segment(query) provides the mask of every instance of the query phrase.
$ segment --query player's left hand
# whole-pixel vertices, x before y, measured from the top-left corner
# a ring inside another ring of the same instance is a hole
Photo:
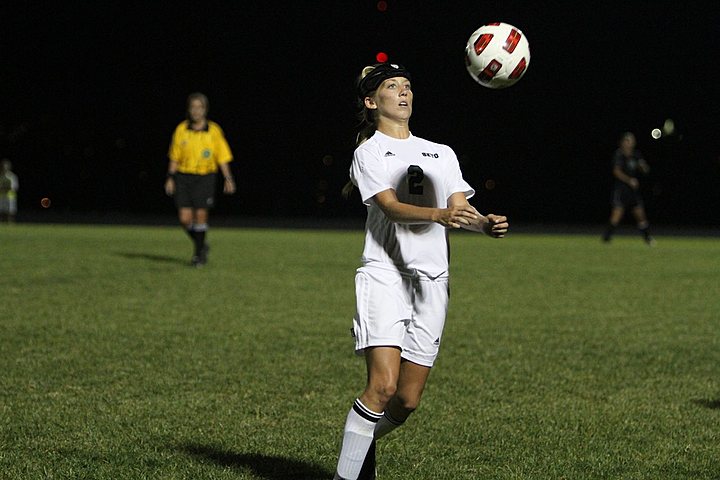
[[[507,232],[509,228],[509,224],[507,221],[507,217],[501,215],[489,214],[485,216],[487,217],[488,222],[483,225],[483,229],[484,233],[494,238],[503,238]]]
[[[233,179],[228,177],[229,178],[225,178],[224,182],[223,191],[224,193],[229,195],[234,194],[236,190],[236,186],[234,181]]]

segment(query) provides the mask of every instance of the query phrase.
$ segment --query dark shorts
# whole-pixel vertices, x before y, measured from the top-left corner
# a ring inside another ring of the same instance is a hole
[[[181,208],[208,209],[213,208],[216,184],[216,174],[198,175],[177,173],[175,176],[175,182],[176,186],[174,195],[176,207]]]
[[[639,191],[638,190],[634,190],[630,187],[626,185],[616,186],[612,192],[611,201],[612,207],[623,208],[628,208],[643,207],[643,201]]]

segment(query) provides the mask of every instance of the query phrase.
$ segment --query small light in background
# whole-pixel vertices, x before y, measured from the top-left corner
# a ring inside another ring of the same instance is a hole
[[[383,0],[381,0],[377,2],[377,10],[381,12],[385,12],[387,10],[388,6],[387,2]]]
[[[484,185],[487,190],[492,190],[495,188],[496,184],[494,180],[490,179],[489,179],[487,180],[486,180]]]
[[[669,118],[665,120],[663,125],[662,130],[663,135],[669,136],[674,134],[675,130],[675,126],[674,121],[670,118]]]
[[[661,138],[662,134],[661,130],[657,128],[654,128],[651,132],[651,134],[652,138],[656,140]]]
[[[41,206],[44,208],[49,208],[51,205],[51,200],[47,197],[43,197],[40,202]]]
[[[388,61],[388,55],[384,52],[378,52],[376,55],[376,59],[378,63],[384,63]]]

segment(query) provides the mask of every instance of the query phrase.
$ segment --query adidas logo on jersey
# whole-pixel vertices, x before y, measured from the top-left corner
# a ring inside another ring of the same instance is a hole
[[[440,344],[440,338],[438,338],[434,341],[434,345],[439,346]]]
[[[384,158],[385,157],[395,156],[395,154],[389,151],[388,151],[384,154]]]

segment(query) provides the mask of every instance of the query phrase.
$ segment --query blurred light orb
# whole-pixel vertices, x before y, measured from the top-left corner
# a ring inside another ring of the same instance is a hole
[[[41,206],[44,208],[49,208],[51,205],[51,200],[47,197],[43,197],[40,202]]]
[[[674,121],[670,118],[669,118],[665,120],[663,125],[662,132],[664,135],[668,136],[673,134],[675,130],[675,126]]]
[[[657,139],[661,138],[662,134],[661,130],[657,128],[656,128],[652,130],[651,133],[652,138],[657,140]]]
[[[377,2],[377,10],[381,12],[385,12],[387,10],[388,6],[386,1],[382,0],[381,0]]]
[[[376,55],[376,59],[378,63],[384,63],[388,61],[388,55],[384,52],[378,52]]]

